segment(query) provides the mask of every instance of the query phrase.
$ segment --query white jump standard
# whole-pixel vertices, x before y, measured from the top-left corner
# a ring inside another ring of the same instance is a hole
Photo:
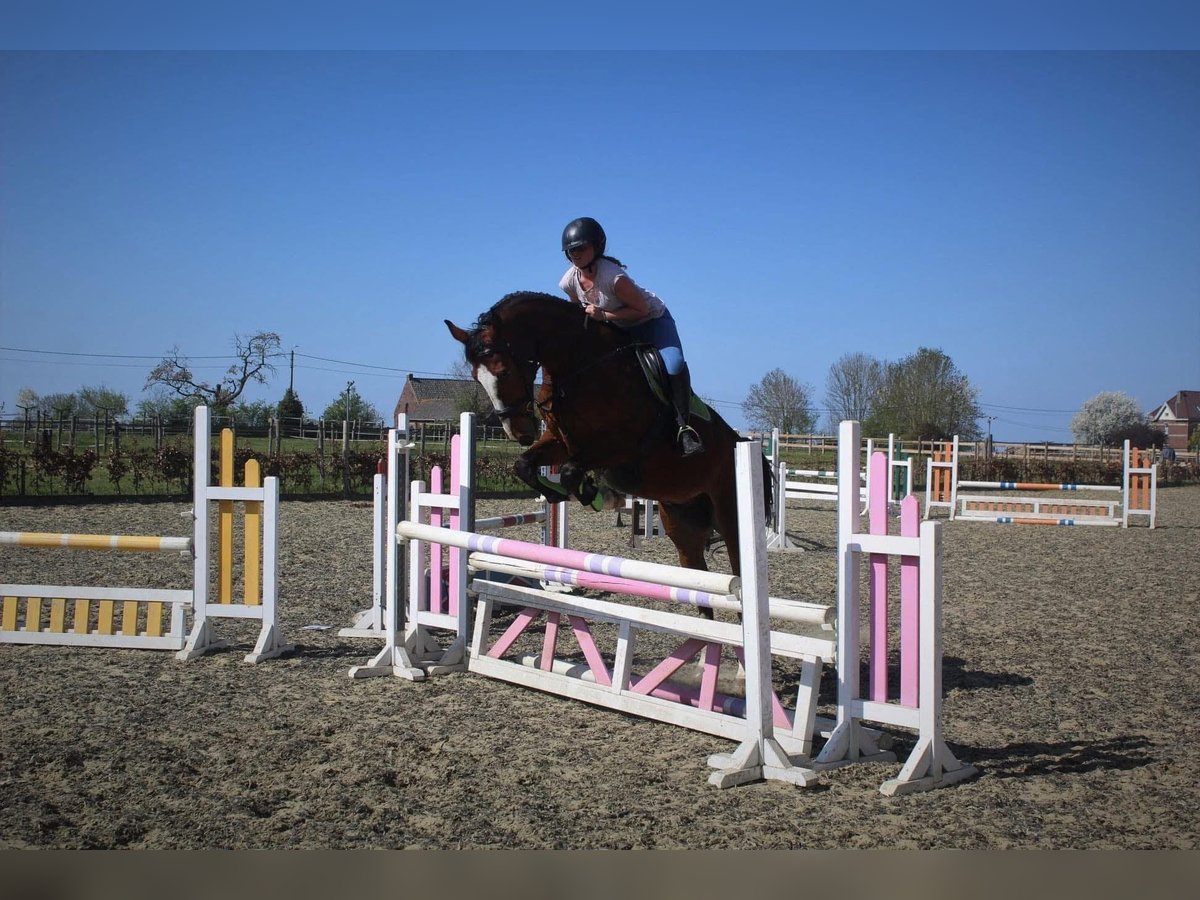
[[[959,480],[959,440],[956,436],[939,450],[935,450],[927,462],[925,517],[935,508],[947,509],[950,519],[1000,524],[1068,526],[1083,525],[1128,527],[1131,516],[1145,516],[1151,529],[1156,525],[1157,464],[1151,464],[1148,452],[1131,447],[1129,439],[1123,444],[1121,485]],[[1079,491],[1120,494],[1119,499],[1110,500],[1045,497],[1046,492],[1075,493]],[[1037,492],[1040,496],[960,494],[970,490]]]
[[[0,532],[0,545],[52,549],[177,554],[192,564],[191,589],[0,584],[0,643],[76,646],[177,651],[179,659],[191,659],[225,645],[214,633],[214,621],[223,618],[249,619],[262,623],[258,639],[245,661],[255,663],[293,650],[281,640],[276,627],[278,482],[273,476],[261,480],[257,460],[246,462],[245,487],[233,487],[233,434],[227,429],[222,432],[220,446],[220,485],[211,484],[210,418],[207,406],[195,409],[194,426],[192,536],[183,537]],[[243,503],[245,550],[242,578],[245,598],[240,603],[233,597],[233,504]],[[215,600],[210,587],[212,553],[209,520],[211,503],[218,509]],[[190,635],[185,629],[185,613],[193,614]]]
[[[920,536],[888,537],[885,513],[882,534],[862,535],[855,521],[839,533],[840,621],[856,623],[858,602],[857,557],[866,552],[875,563],[890,556],[902,559],[902,595],[907,625],[901,645],[903,679],[898,701],[873,679],[870,697],[859,696],[856,673],[860,646],[857,628],[832,630],[831,606],[767,597],[761,470],[756,442],[738,445],[740,533],[757,537],[742,542],[742,578],[532,544],[483,534],[468,527],[473,515],[470,440],[451,451],[457,497],[428,491],[420,481],[413,484],[408,519],[395,524],[396,541],[407,544],[407,603],[393,603],[384,651],[367,665],[350,670],[353,677],[390,673],[412,679],[462,669],[733,740],[735,752],[713,756],[712,784],[728,786],[769,777],[801,785],[814,784],[821,770],[856,761],[894,761],[876,742],[883,736],[867,723],[884,723],[917,730],[918,746],[899,774],[880,789],[889,794],[936,787],[969,777],[975,770],[957,761],[942,741],[940,717],[940,575],[936,523],[926,523]],[[741,625],[544,589],[553,582],[634,595],[647,600],[741,610]],[[854,660],[854,675],[840,676],[837,720],[821,720],[815,714],[822,664],[836,659]],[[771,681],[772,655],[800,665],[794,709],[785,709]],[[847,490],[858,492],[858,425],[846,422],[840,441],[856,451],[839,463]],[[721,657],[745,663],[745,697],[718,691]],[[449,596],[431,602],[444,547],[449,559]],[[682,684],[671,677],[693,657],[700,661],[699,685]],[[770,616],[814,626],[814,635],[770,630]],[[535,578],[545,587],[502,584],[482,576],[496,572]],[[501,606],[516,606],[516,618],[499,634],[493,634],[493,613]],[[871,641],[872,666],[886,670],[887,643]],[[909,497],[907,521],[916,528],[916,499]],[[887,511],[886,478],[879,468],[879,494]],[[820,754],[813,756],[816,735],[830,736]],[[571,635],[575,646],[559,656],[558,645]],[[476,599],[474,625],[468,633],[471,595]],[[469,435],[473,420],[464,415],[461,434]],[[664,656],[658,650],[664,643],[676,648]],[[874,584],[880,567],[871,565]]]

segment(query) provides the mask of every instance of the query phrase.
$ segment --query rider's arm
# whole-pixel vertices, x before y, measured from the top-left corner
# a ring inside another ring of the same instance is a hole
[[[627,275],[619,275],[614,282],[614,292],[618,300],[623,304],[620,309],[606,313],[606,320],[629,321],[636,321],[646,318],[650,313],[650,308],[644,296],[641,288]]]

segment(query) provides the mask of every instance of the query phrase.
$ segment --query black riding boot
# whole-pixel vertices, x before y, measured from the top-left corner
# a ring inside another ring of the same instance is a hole
[[[704,447],[697,432],[688,423],[691,392],[689,368],[685,364],[678,375],[668,375],[672,403],[679,428],[677,439],[683,457],[689,457],[704,452]]]

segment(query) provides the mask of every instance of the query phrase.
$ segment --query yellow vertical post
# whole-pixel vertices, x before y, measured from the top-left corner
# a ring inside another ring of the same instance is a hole
[[[164,604],[159,602],[150,602],[146,604],[146,622],[145,633],[147,636],[156,637],[162,636],[162,612]]]
[[[137,636],[137,626],[138,605],[137,601],[124,601],[122,605],[122,614],[121,633],[126,636]]]
[[[244,601],[246,605],[259,605],[261,600],[262,571],[261,567],[262,515],[263,503],[259,501],[247,501],[244,506],[244,541],[245,551],[243,575],[244,587]],[[251,459],[247,461],[244,474],[244,483],[246,488],[261,488],[262,482],[259,461]]]
[[[234,503],[229,500],[220,500],[218,506],[218,603],[227,604],[232,603],[233,565],[233,525]],[[223,428],[220,438],[219,484],[223,487],[234,487],[234,439],[232,430]]]
[[[98,614],[97,633],[103,635],[113,635],[113,630],[115,601],[109,600],[99,601]]]
[[[49,631],[56,633],[62,633],[65,631],[66,611],[66,600],[63,598],[51,598],[50,613]]]
[[[14,596],[5,596],[3,602],[3,612],[0,618],[0,629],[10,632],[17,631],[17,623],[19,602],[19,598]]]
[[[25,628],[26,631],[37,632],[41,631],[41,598],[28,598],[26,607]]]
[[[75,602],[73,628],[74,632],[78,634],[87,634],[89,625],[89,608],[90,604],[87,599],[77,599]]]

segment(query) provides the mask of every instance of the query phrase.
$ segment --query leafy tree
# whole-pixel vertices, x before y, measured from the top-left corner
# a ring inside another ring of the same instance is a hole
[[[783,434],[811,433],[817,418],[812,409],[811,386],[798,382],[778,367],[767,373],[759,383],[753,386],[742,404],[742,411],[752,429],[765,430],[778,427]]]
[[[977,421],[983,415],[977,400],[977,390],[947,355],[940,350],[922,347],[915,353],[899,361],[885,365],[881,386],[876,396],[873,411],[864,423],[864,431],[878,436],[893,433],[903,439],[947,439],[956,434],[965,439],[972,440],[981,437]]]
[[[281,419],[302,419],[304,415],[304,407],[298,395],[293,389],[289,387],[278,404],[276,412]]]
[[[1124,392],[1101,392],[1084,403],[1072,419],[1070,427],[1077,443],[1097,445],[1113,445],[1123,441],[1124,432],[1146,422],[1146,418],[1135,400]]]
[[[195,406],[200,405],[200,401],[196,399],[191,400],[180,396],[170,396],[160,390],[149,398],[139,401],[136,408],[136,415],[142,418],[151,419],[159,416],[164,422],[178,421],[190,421]]]
[[[55,418],[68,418],[75,415],[90,414],[94,411],[94,407],[84,407],[76,393],[52,393],[38,396],[36,404],[40,412]]]
[[[328,404],[321,416],[327,421],[341,421],[345,419],[364,421],[377,421],[382,418],[374,406],[363,399],[352,384],[348,389]]]
[[[15,401],[18,408],[39,408],[40,398],[36,391],[28,387],[24,387],[19,390]]]
[[[79,400],[81,407],[89,412],[106,409],[112,418],[121,418],[127,415],[129,407],[129,399],[127,395],[111,390],[104,385],[92,387],[82,387],[78,393]]]
[[[267,384],[267,374],[274,374],[276,368],[269,360],[277,355],[282,341],[275,332],[259,332],[247,338],[235,334],[234,340],[236,361],[227,370],[224,378],[217,384],[197,381],[186,358],[180,356],[178,348],[174,348],[147,376],[145,387],[161,385],[186,398],[197,399],[213,408],[217,413],[225,413],[251,382]]]
[[[840,422],[847,419],[866,421],[872,413],[874,401],[879,392],[883,379],[885,368],[882,362],[867,354],[859,352],[844,355],[831,365],[827,376],[825,395],[826,412],[831,433],[836,433]]]
[[[247,402],[243,401],[233,405],[229,410],[229,416],[242,425],[261,426],[266,426],[275,414],[276,410],[276,405],[266,401],[259,401]]]
[[[1162,448],[1166,441],[1166,434],[1146,421],[1142,421],[1131,426],[1120,429],[1111,436],[1111,443],[1116,446],[1123,446],[1124,440],[1129,440],[1132,447],[1144,449],[1155,448]]]

